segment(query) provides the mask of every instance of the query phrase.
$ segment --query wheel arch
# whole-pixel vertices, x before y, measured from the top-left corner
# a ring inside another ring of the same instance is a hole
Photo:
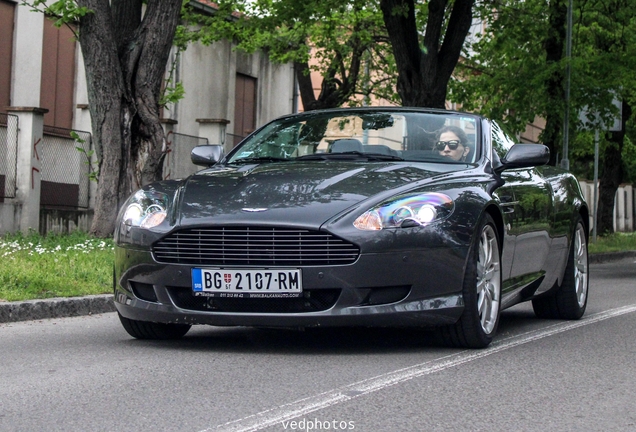
[[[578,214],[581,216],[582,220],[585,230],[586,235],[586,239],[589,239],[590,227],[590,220],[589,210],[587,206],[583,204],[581,204],[578,210]]]
[[[500,248],[500,255],[503,249],[504,229],[504,224],[503,217],[500,210],[496,205],[492,203],[485,208],[484,212],[490,215],[495,223],[497,235],[499,239],[501,247]]]

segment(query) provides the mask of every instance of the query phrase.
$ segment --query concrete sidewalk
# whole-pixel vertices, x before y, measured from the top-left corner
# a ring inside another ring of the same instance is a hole
[[[58,298],[17,302],[0,302],[0,323],[67,317],[79,316],[111,312],[115,312],[115,308],[112,294],[82,297],[64,298]],[[636,258],[636,251],[626,251],[589,255],[589,264],[596,264],[619,260],[626,258],[632,257]]]

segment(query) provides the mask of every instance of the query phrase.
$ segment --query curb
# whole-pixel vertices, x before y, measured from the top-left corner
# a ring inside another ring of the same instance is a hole
[[[45,299],[39,300],[33,300],[18,302],[0,302],[0,323],[4,323],[33,320],[79,316],[112,312],[116,310],[114,305],[112,293],[107,295],[97,295],[81,297]]]
[[[615,252],[601,253],[589,255],[588,259],[590,264],[595,263],[593,264],[615,261],[627,258],[636,257],[636,251],[623,251],[619,252]]]
[[[81,297],[58,298],[17,302],[0,302],[0,324],[14,322],[80,316],[112,312],[116,311],[112,294]],[[636,251],[624,251],[620,252],[601,253],[589,255],[589,264],[596,264],[616,261],[627,258],[636,257]]]

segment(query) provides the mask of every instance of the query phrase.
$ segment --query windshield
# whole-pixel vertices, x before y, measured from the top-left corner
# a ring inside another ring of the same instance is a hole
[[[246,140],[237,148],[229,154],[226,163],[275,162],[298,160],[348,160],[387,161],[396,160],[464,164],[474,162],[479,157],[480,147],[477,118],[467,114],[449,113],[424,113],[420,112],[365,110],[339,110],[332,113],[306,114],[278,120],[271,123]]]

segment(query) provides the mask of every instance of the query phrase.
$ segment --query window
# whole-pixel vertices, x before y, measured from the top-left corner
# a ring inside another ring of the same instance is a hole
[[[0,60],[0,112],[6,112],[7,107],[11,106],[10,91],[11,93],[11,79],[12,57],[14,22],[15,4],[0,0],[0,42]]]
[[[243,138],[255,130],[256,124],[256,99],[257,79],[241,74],[237,74],[236,79],[234,127],[234,145],[238,144]]]
[[[494,120],[491,124],[492,135],[493,157],[495,160],[499,159],[499,160],[503,159],[512,146],[516,143]]]
[[[46,18],[44,22],[41,87],[40,100],[40,106],[50,111],[44,116],[44,125],[71,129],[72,125],[73,113],[73,98],[75,71],[75,53],[76,45],[74,33],[66,26],[56,28],[53,24],[53,20]]]

